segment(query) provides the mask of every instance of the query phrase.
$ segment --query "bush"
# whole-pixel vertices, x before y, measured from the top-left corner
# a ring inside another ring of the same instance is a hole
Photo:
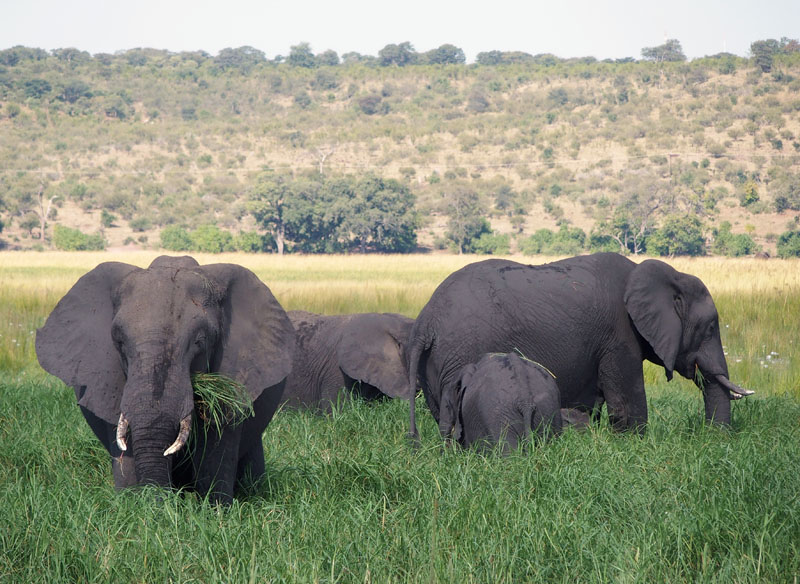
[[[53,243],[56,248],[60,250],[71,251],[93,251],[104,250],[106,247],[106,241],[102,235],[98,234],[90,235],[82,233],[80,230],[66,227],[59,225],[55,225],[53,232]]]
[[[675,214],[666,217],[661,227],[653,232],[648,238],[646,243],[648,252],[662,256],[683,255],[696,256],[706,254],[706,246],[702,221],[695,216]]]
[[[468,246],[468,251],[478,254],[489,254],[500,255],[510,253],[510,238],[508,234],[499,234],[491,232],[489,233],[482,233],[477,239],[473,239]]]
[[[254,232],[242,231],[232,239],[235,250],[250,253],[269,252],[273,247],[273,242],[271,237]]]
[[[170,251],[190,251],[193,245],[192,240],[186,230],[180,227],[172,225],[164,228],[160,235],[161,248]]]
[[[783,233],[778,237],[777,246],[777,251],[778,257],[783,258],[800,257],[800,232],[796,231],[788,231]]]
[[[203,225],[188,234],[192,243],[192,250],[197,251],[211,253],[218,253],[235,250],[232,235],[228,232],[220,229],[214,225]]]
[[[719,228],[713,230],[714,241],[711,248],[712,252],[716,254],[732,257],[738,257],[751,254],[757,252],[757,247],[753,239],[748,234],[733,234],[731,231],[731,222],[724,221]]]

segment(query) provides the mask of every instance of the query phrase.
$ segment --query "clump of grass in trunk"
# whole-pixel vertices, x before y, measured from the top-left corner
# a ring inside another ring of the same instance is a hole
[[[244,385],[224,375],[216,373],[194,373],[192,377],[192,384],[195,396],[195,407],[198,417],[206,426],[211,425],[218,429],[222,429],[226,425],[236,425],[243,422],[247,418],[254,415],[253,403],[249,393]]]

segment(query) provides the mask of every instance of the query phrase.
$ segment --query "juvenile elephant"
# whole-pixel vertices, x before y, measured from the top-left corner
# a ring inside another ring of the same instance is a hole
[[[560,434],[562,427],[559,390],[552,374],[540,365],[513,353],[490,353],[485,355],[476,363],[471,363],[462,368],[453,419],[447,420],[446,424],[453,427],[453,439],[465,446],[476,445],[489,448],[501,443],[503,451],[513,450],[534,432],[542,440]]]
[[[73,388],[87,422],[111,456],[115,485],[119,488],[140,484],[193,488],[213,501],[230,502],[236,481],[248,474],[255,479],[265,471],[261,435],[277,408],[290,367],[294,348],[294,332],[288,317],[268,288],[249,270],[233,264],[199,265],[193,258],[161,256],[146,269],[119,262],[104,262],[82,277],[59,302],[37,334],[36,351],[41,366]],[[254,415],[241,422],[208,426],[207,431],[194,431],[192,449],[186,448],[196,403],[190,375],[199,372],[218,372],[243,384],[252,399]]]
[[[603,253],[571,258],[535,267],[497,258],[472,264],[450,275],[436,290],[416,320],[408,341],[409,367],[409,388],[421,384],[427,402],[443,436],[451,435],[460,369],[485,353],[519,351],[547,367],[556,377],[562,407],[594,412],[605,401],[614,428],[643,430],[648,418],[642,366],[644,358],[664,367],[669,380],[675,371],[697,383],[703,393],[706,419],[722,424],[730,424],[730,400],[752,394],[729,381],[727,366],[721,343],[717,311],[708,290],[698,278],[677,271],[662,261],[648,260],[638,264],[616,253]],[[417,437],[414,402],[410,404],[410,435]]]
[[[311,409],[318,412],[329,412],[340,397],[342,388],[364,399],[371,400],[385,396],[407,398],[407,375],[404,346],[414,320],[397,314],[368,313],[327,316],[301,311],[289,311],[288,315],[296,330],[297,342],[292,371],[288,378],[283,396],[287,407]]]

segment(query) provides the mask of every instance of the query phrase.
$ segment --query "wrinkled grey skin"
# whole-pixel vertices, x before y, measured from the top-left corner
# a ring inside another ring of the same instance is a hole
[[[83,415],[111,456],[116,488],[145,484],[191,488],[215,501],[230,502],[237,479],[257,478],[265,471],[261,436],[278,405],[291,366],[295,334],[286,314],[267,287],[251,271],[233,264],[199,265],[193,258],[161,256],[146,269],[119,262],[104,262],[82,277],[60,301],[37,333],[36,352],[42,367],[74,388]],[[229,424],[218,431],[195,421],[188,444],[171,454],[165,454],[194,412],[194,397],[190,375],[196,372],[219,372],[244,384],[252,398],[255,415],[238,424]],[[116,428],[124,417],[129,427],[122,424],[119,441]]]
[[[610,420],[615,429],[643,431],[648,418],[642,366],[644,358],[664,367],[669,380],[675,371],[698,384],[703,393],[706,419],[719,424],[731,424],[731,400],[751,393],[730,382],[720,336],[717,311],[708,290],[698,278],[677,271],[662,261],[650,260],[637,264],[618,254],[604,253],[571,258],[535,267],[497,258],[472,264],[450,275],[437,289],[414,323],[407,347],[409,358],[409,388],[421,384],[427,402],[443,436],[451,436],[460,370],[468,363],[477,361],[486,352],[519,352],[548,368],[555,375],[563,407],[597,414],[601,405],[606,402]],[[413,399],[410,408],[410,435],[416,439],[417,433]],[[695,372],[701,373],[705,381],[698,381]]]
[[[492,448],[499,444],[504,452],[515,449],[534,434],[541,439],[557,436],[562,431],[562,422],[559,391],[554,378],[545,368],[514,353],[496,354],[485,354],[477,363],[468,364],[462,369],[457,397],[455,420],[447,420],[447,425],[453,425],[453,439],[466,447],[475,445],[481,448]]]
[[[387,397],[407,397],[407,373],[404,346],[414,320],[397,314],[369,313],[327,316],[301,311],[289,311],[288,315],[296,331],[297,342],[292,370],[287,380],[283,398],[287,408],[308,409],[320,413],[329,413],[338,400],[354,395],[369,400]]]

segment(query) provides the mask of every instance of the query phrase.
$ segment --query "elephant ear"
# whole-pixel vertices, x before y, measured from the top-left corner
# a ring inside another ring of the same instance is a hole
[[[79,279],[55,307],[42,327],[37,330],[36,341],[37,357],[42,368],[59,378],[74,389],[79,404],[106,422],[117,424],[120,412],[120,404],[125,378],[120,356],[111,337],[111,330],[114,313],[114,296],[121,281],[132,272],[142,270],[135,266],[118,262],[102,263]]]
[[[280,382],[290,373],[295,345],[295,332],[287,314],[266,285],[250,270],[234,264],[210,264],[197,268],[217,282],[222,290],[223,321],[220,340],[212,361],[212,370],[230,376],[246,386],[252,398],[257,399],[263,390]]]
[[[656,260],[646,260],[634,268],[629,277],[624,294],[625,306],[637,330],[650,345],[665,367],[667,380],[671,380],[681,344],[683,326],[678,310],[682,300],[678,279],[679,273],[666,263]]]
[[[399,397],[408,399],[408,375],[406,367],[404,348],[413,323],[412,319],[396,314],[384,314],[366,313],[354,315],[343,325],[341,337],[336,347],[337,358],[339,366],[348,377],[374,386],[382,393],[393,398]]]

